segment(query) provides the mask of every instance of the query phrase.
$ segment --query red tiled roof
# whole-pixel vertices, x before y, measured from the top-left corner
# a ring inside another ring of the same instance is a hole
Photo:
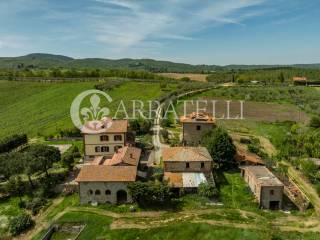
[[[107,160],[102,164],[107,165],[113,165],[126,164],[134,166],[136,166],[138,165],[141,153],[141,149],[133,147],[129,147],[128,146],[118,149],[118,152],[113,155],[112,159],[108,160]]]
[[[204,112],[197,112],[199,113],[194,112],[193,113],[180,117],[180,122],[185,123],[211,123],[211,124],[215,123],[215,119],[208,113]]]
[[[82,167],[82,168],[75,181],[78,182],[132,182],[136,180],[137,171],[137,167],[135,166],[117,166],[95,165],[86,165]]]
[[[293,77],[293,81],[307,81],[307,78],[305,77]]]
[[[237,152],[235,156],[235,160],[239,162],[243,162],[244,161],[249,162],[255,164],[259,164],[264,165],[264,163],[262,159],[258,155],[251,153],[248,152],[244,150],[239,148],[238,150],[237,148]]]
[[[83,127],[81,131],[85,134],[90,134],[109,133],[126,133],[128,129],[128,120],[113,120],[109,118],[104,118],[98,121],[88,121]]]
[[[164,180],[168,181],[173,187],[179,187],[177,188],[183,187],[183,180],[182,173],[166,172],[164,174]]]
[[[168,161],[175,162],[179,161],[186,162],[199,161],[203,162],[208,161],[212,161],[212,159],[208,151],[205,147],[171,147],[167,148],[163,148],[162,153],[163,161],[168,162]]]

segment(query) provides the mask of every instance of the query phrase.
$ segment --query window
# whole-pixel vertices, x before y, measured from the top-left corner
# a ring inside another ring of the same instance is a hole
[[[101,152],[109,152],[109,147],[108,146],[105,146],[101,147]]]
[[[92,193],[94,192],[90,189],[91,190],[88,190],[87,194],[90,195],[94,194]]]
[[[270,190],[270,195],[274,195],[274,190]]]
[[[186,168],[190,168],[190,165],[187,161],[186,166]]]
[[[100,136],[100,141],[109,141],[109,136],[107,135],[104,135]]]
[[[111,191],[110,190],[106,190],[105,193],[106,195],[110,195],[111,193]]]
[[[205,166],[204,162],[201,162],[201,168],[204,168]]]
[[[199,125],[197,125],[196,128],[199,132],[201,130],[201,126]]]
[[[95,148],[95,152],[101,152],[101,148],[98,146],[96,147]]]
[[[100,190],[96,190],[95,193],[95,195],[100,195],[101,194]]]
[[[114,137],[114,141],[122,141],[122,135],[115,135]]]

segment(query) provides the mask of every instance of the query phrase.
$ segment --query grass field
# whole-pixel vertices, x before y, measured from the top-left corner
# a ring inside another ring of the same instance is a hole
[[[1,124],[0,138],[12,134],[21,132],[26,133],[31,137],[38,135],[47,135],[55,132],[59,129],[69,128],[73,127],[69,112],[70,106],[74,98],[80,93],[89,89],[94,89],[95,82],[60,83],[18,82],[0,81],[0,126]],[[130,100],[137,99],[145,102],[156,98],[165,93],[160,87],[160,83],[148,83],[128,82],[108,92],[114,101],[108,105],[111,111],[116,109],[120,100],[124,101],[125,105],[131,105]],[[173,88],[175,86],[168,86]]]
[[[175,79],[180,79],[184,77],[187,77],[194,81],[206,82],[207,80],[207,74],[200,74],[184,73],[161,73],[157,74],[159,75]]]

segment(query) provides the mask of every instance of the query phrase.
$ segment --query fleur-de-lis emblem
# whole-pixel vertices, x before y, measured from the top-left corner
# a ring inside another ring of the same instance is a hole
[[[103,117],[107,116],[110,112],[108,108],[104,107],[102,108],[98,105],[100,105],[100,98],[97,94],[93,94],[90,98],[90,101],[91,105],[88,109],[88,107],[81,108],[81,115],[82,115],[84,120],[86,121],[93,120],[99,120]]]

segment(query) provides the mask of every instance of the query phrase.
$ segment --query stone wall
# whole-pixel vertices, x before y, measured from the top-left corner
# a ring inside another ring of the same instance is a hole
[[[117,197],[117,193],[121,190],[126,192],[127,194],[127,201],[125,202],[132,202],[132,199],[127,188],[127,182],[81,182],[80,184],[79,182],[79,187],[80,203],[82,204],[86,204],[94,202],[101,203],[99,204],[110,203],[115,204],[119,203]],[[97,191],[101,191],[99,195]]]
[[[196,162],[189,162],[189,168],[186,167],[187,163],[186,165],[187,162],[164,162],[164,171],[169,172],[211,172],[212,166],[212,162],[210,161],[202,162],[198,161]],[[202,169],[201,167],[201,163],[204,163],[204,167]]]
[[[118,147],[124,147],[125,145],[125,140],[126,134],[122,133],[118,133],[120,134],[84,134],[84,146],[85,156],[86,160],[90,159],[90,156],[94,157],[95,156],[103,156],[112,157],[115,152],[115,148]],[[96,152],[94,148],[98,146],[100,147],[104,146],[108,146],[110,151],[106,152]],[[107,141],[101,141],[99,137],[103,135],[107,135],[110,139]],[[115,141],[114,138],[115,135],[121,135],[121,141]]]
[[[183,123],[183,142],[187,143],[185,144],[190,144],[195,145],[200,143],[201,137],[204,132],[208,131],[214,127],[214,125],[213,124],[203,123]],[[200,130],[197,130],[198,125],[200,128]]]

